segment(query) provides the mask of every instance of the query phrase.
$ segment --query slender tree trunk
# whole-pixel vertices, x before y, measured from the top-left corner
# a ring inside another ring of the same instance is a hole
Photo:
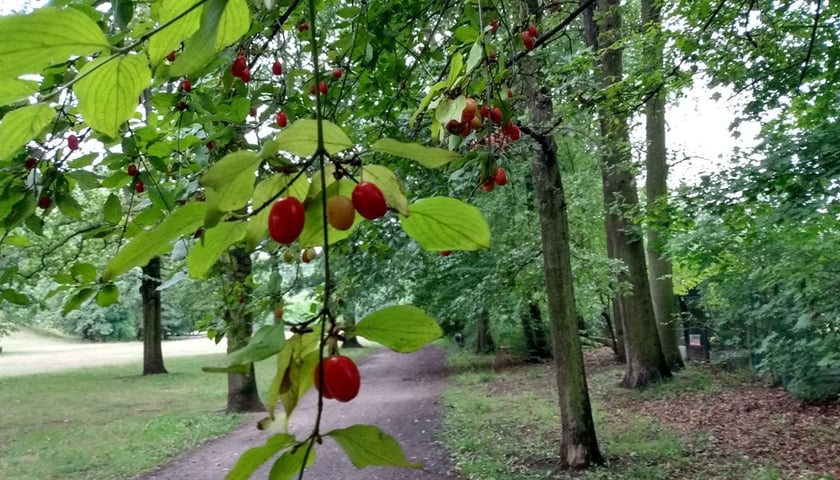
[[[480,354],[491,353],[495,351],[495,345],[490,333],[489,316],[487,309],[483,309],[479,314],[476,320],[476,353]]]
[[[158,288],[161,284],[161,257],[153,257],[142,269],[142,277],[140,291],[141,295],[143,319],[143,375],[168,373],[165,367],[162,352],[162,328],[161,295]]]
[[[598,114],[602,140],[602,173],[607,241],[612,258],[621,259],[626,268],[619,276],[619,282],[630,284],[631,292],[618,298],[624,330],[627,361],[627,369],[621,385],[628,388],[641,388],[670,376],[670,370],[662,352],[651,297],[646,264],[644,243],[638,226],[623,213],[639,204],[634,175],[627,167],[629,159],[629,133],[627,115],[620,110],[624,107],[600,103]],[[595,46],[600,50],[599,81],[602,90],[610,89],[623,79],[623,50],[616,46],[620,39],[621,25],[620,0],[598,0],[599,20],[597,26],[597,36],[589,34],[585,36],[588,40],[597,39]]]
[[[356,314],[355,304],[346,304],[343,323],[345,327],[353,327],[356,323],[355,312]],[[356,335],[351,333],[345,333],[345,339],[342,343],[342,348],[362,348],[362,345],[360,344]]]
[[[253,318],[247,307],[247,303],[250,296],[250,289],[247,285],[247,279],[252,271],[252,264],[250,256],[244,248],[236,247],[230,253],[233,263],[232,281],[237,283],[243,293],[236,307],[228,309],[226,316],[227,330],[227,353],[233,352],[247,345],[251,337],[253,328]],[[228,373],[228,389],[227,412],[241,412],[262,411],[264,407],[259,397],[255,376],[254,364],[249,364],[249,374]]]
[[[647,253],[651,294],[659,336],[664,356],[671,369],[680,369],[684,367],[678,346],[679,319],[675,314],[675,297],[673,291],[671,262],[660,254],[663,238],[661,230],[662,221],[654,221],[649,225],[647,233]],[[658,219],[667,214],[666,206],[668,196],[667,183],[668,169],[667,165],[665,119],[665,90],[661,88],[647,100],[645,107],[646,123],[646,196],[648,212],[655,212]],[[663,53],[664,45],[658,32],[661,28],[661,8],[662,0],[641,0],[642,22],[650,33],[644,57],[651,71],[661,71],[663,66]]]
[[[552,358],[553,355],[548,341],[548,337],[539,306],[533,302],[528,302],[528,308],[521,313],[520,318],[526,345],[528,361],[539,361],[545,359]]]
[[[566,199],[557,159],[557,146],[552,136],[533,132],[541,147],[531,163],[540,221],[545,281],[548,300],[548,311],[552,335],[561,422],[561,438],[559,463],[563,466],[577,469],[603,463],[596,435],[584,366],[582,349],[576,316],[576,310],[573,285]],[[523,63],[525,84],[523,91],[528,92],[529,117],[534,130],[549,125],[553,117],[553,108],[549,88],[536,84],[542,65],[537,56],[529,56]],[[539,19],[542,12],[537,0],[527,0],[528,12]]]

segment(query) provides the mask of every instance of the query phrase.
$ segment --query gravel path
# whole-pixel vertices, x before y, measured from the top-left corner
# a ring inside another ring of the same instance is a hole
[[[446,382],[446,359],[444,350],[431,346],[411,354],[399,354],[383,349],[366,357],[360,364],[362,386],[358,397],[349,403],[326,401],[322,421],[322,432],[359,423],[375,424],[399,442],[410,461],[422,463],[426,469],[419,470],[372,467],[360,470],[353,467],[342,450],[328,437],[317,449],[317,460],[303,478],[310,480],[429,480],[462,478],[453,470],[447,453],[437,439],[443,410],[440,397]],[[204,445],[156,471],[136,480],[222,480],[241,454],[252,446],[262,445],[270,433],[258,431],[255,427],[256,420],[265,415],[256,415],[244,426],[226,436]],[[306,395],[293,415],[290,430],[300,438],[307,435],[315,418],[316,400],[313,390]],[[266,479],[272,462],[268,463],[251,478]]]

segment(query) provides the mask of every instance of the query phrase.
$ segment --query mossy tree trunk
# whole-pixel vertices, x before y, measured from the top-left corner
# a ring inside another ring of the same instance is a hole
[[[242,292],[236,307],[227,309],[225,317],[227,328],[227,353],[233,352],[245,346],[250,340],[253,328],[253,317],[248,308],[248,300],[250,296],[250,288],[248,284],[248,278],[252,272],[252,264],[250,256],[244,248],[238,247],[229,251],[232,263],[231,281],[237,285],[238,291]],[[262,411],[264,407],[260,399],[256,383],[254,365],[250,363],[247,374],[228,373],[227,412],[241,412]]]

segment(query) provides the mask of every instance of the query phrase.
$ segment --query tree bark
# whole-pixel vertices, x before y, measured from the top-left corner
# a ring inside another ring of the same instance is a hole
[[[548,337],[539,306],[533,302],[528,302],[528,309],[521,313],[520,319],[527,351],[527,356],[529,361],[538,361],[551,358],[553,355],[548,341]]]
[[[343,324],[347,329],[356,325],[356,319],[355,315],[356,311],[354,304],[346,304],[345,314],[343,320]],[[362,348],[362,345],[360,344],[356,335],[351,333],[347,333],[345,328],[345,339],[342,343],[342,348]]]
[[[495,352],[495,346],[490,332],[489,317],[489,313],[486,309],[482,309],[476,320],[476,354],[483,354]]]
[[[559,461],[561,466],[579,469],[603,462],[596,436],[583,360],[582,348],[578,329],[573,285],[566,199],[557,159],[557,144],[552,136],[533,133],[541,147],[531,163],[540,221],[545,281],[548,299],[548,311],[551,328],[561,422],[561,439]],[[537,56],[528,56],[523,62],[524,80],[530,120],[534,129],[549,125],[553,117],[553,107],[549,88],[537,83],[542,65]],[[537,0],[527,0],[528,12],[539,20],[542,13]]]
[[[602,102],[598,109],[601,138],[602,176],[608,249],[611,257],[620,259],[626,267],[619,276],[619,282],[630,285],[631,293],[620,295],[618,299],[624,330],[627,364],[627,369],[621,385],[628,388],[641,388],[670,376],[670,370],[663,354],[652,304],[645,257],[645,250],[639,226],[623,213],[637,206],[639,202],[634,175],[627,167],[629,159],[629,134],[627,113],[621,112],[622,108]],[[598,70],[600,88],[604,91],[614,87],[623,79],[623,50],[617,46],[621,33],[620,0],[598,0],[599,20],[597,26],[597,35],[585,35],[590,40],[596,38],[596,47],[600,52],[600,64]],[[594,30],[590,24],[588,30]]]
[[[143,375],[168,373],[165,367],[162,352],[162,326],[161,295],[158,288],[161,284],[161,257],[153,257],[142,269],[142,277],[140,289],[142,306],[143,321]]]
[[[664,238],[661,231],[665,216],[668,194],[667,179],[668,173],[666,147],[665,114],[665,92],[663,87],[650,97],[645,103],[646,129],[646,190],[647,210],[649,214],[653,213],[658,220],[650,222],[647,232],[647,256],[649,267],[649,279],[652,299],[658,332],[664,356],[671,369],[682,369],[684,365],[678,346],[679,321],[675,313],[675,299],[672,280],[672,263],[660,253]],[[663,67],[663,53],[664,45],[658,32],[661,28],[661,0],[641,0],[642,24],[651,35],[647,42],[644,57],[649,67],[649,71],[661,71]]]
[[[244,248],[238,247],[231,250],[230,254],[232,261],[232,280],[243,293],[235,307],[228,309],[226,314],[227,334],[227,352],[231,353],[244,347],[250,340],[253,328],[253,317],[247,307],[250,290],[247,280],[252,271],[252,264],[250,256]],[[231,413],[236,412],[248,412],[265,410],[260,399],[256,382],[253,362],[248,368],[248,374],[228,373],[227,411]]]

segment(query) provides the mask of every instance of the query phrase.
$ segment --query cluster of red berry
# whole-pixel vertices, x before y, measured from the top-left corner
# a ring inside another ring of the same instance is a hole
[[[535,45],[535,40],[538,36],[538,31],[535,25],[529,25],[529,27],[520,34],[525,50],[529,51],[533,49]]]

